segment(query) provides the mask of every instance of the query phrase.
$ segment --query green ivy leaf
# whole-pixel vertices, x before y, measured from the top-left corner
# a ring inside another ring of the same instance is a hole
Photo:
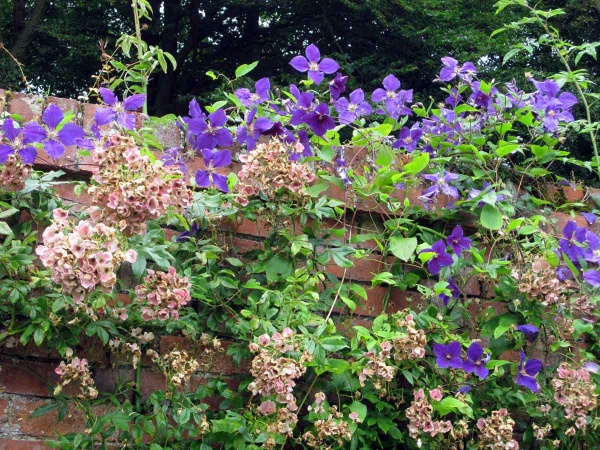
[[[243,64],[238,67],[235,72],[236,79],[237,78],[239,78],[247,74],[253,70],[258,64],[258,61],[254,61],[253,63],[249,64]]]
[[[418,244],[417,239],[413,237],[409,238],[395,237],[394,236],[389,239],[389,248],[392,253],[398,258],[403,261],[408,261],[411,257],[416,249]]]
[[[486,204],[482,209],[480,217],[481,225],[486,228],[490,230],[499,230],[502,226],[503,222],[501,213],[494,205]]]

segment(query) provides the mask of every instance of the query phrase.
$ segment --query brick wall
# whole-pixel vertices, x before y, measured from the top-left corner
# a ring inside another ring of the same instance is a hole
[[[81,414],[73,409],[60,423],[56,423],[56,412],[34,418],[29,417],[33,410],[52,401],[52,391],[58,380],[54,370],[61,359],[56,352],[31,345],[25,348],[10,344],[0,347],[0,450],[37,450],[47,448],[42,441],[54,436],[55,432],[64,433],[83,430],[84,423]],[[370,286],[372,275],[382,271],[385,261],[374,242],[366,241],[360,246],[371,251],[368,257],[356,261],[354,267],[345,270],[333,264],[327,268],[331,274],[365,285],[369,299],[358,307],[353,315],[339,315],[337,319],[341,330],[349,333],[354,325],[369,326],[373,317],[383,313],[387,288]],[[77,122],[87,130],[91,127],[96,106],[72,100],[53,97],[44,98],[18,93],[9,93],[0,89],[0,111],[20,115],[24,122],[38,119],[46,106],[51,103],[58,105],[64,112],[70,111],[76,114]],[[122,366],[117,355],[113,355],[99,342],[92,339],[81,344],[93,369],[96,384],[101,391],[112,391],[117,377],[132,377],[131,368]],[[353,217],[344,224],[331,220],[326,225],[334,228],[344,228],[353,235],[381,227],[382,216],[374,203],[362,200],[352,205]],[[233,233],[233,245],[241,252],[258,248],[271,229],[265,224],[244,220],[236,223],[226,222],[222,226]],[[68,148],[63,157],[55,164],[40,157],[36,161],[36,168],[44,170],[59,169],[67,171],[66,179],[86,180],[91,176],[88,158],[79,158],[73,148]],[[192,379],[192,385],[218,373],[234,387],[240,375],[247,372],[248,364],[237,365],[223,352],[212,361],[210,372]],[[420,295],[416,292],[408,292],[392,289],[385,311],[392,312],[409,307],[419,309]],[[150,365],[142,362],[142,396],[146,396],[154,390],[165,388],[164,376]],[[185,145],[184,139],[175,125],[159,129],[156,135],[166,148]],[[159,336],[156,343],[162,352],[177,347],[194,352],[194,346],[181,336]],[[84,191],[80,196],[76,195],[71,184],[57,185],[57,194],[65,200],[88,204],[89,200]],[[484,296],[482,287],[473,276],[464,291],[466,295],[478,297]],[[556,212],[552,214],[556,222],[554,231],[560,230],[570,218],[568,214]],[[587,193],[566,187],[563,194],[568,198],[580,199]],[[197,158],[189,163],[191,173],[204,166],[201,159]],[[345,201],[344,191],[332,188],[327,194]],[[415,190],[407,194],[399,192],[400,197],[407,195],[413,201],[421,193]],[[588,226],[583,217],[575,217],[579,226]],[[486,309],[491,302],[484,302],[472,307]],[[172,230],[165,230],[168,240],[176,235]],[[347,312],[340,309],[336,313]]]

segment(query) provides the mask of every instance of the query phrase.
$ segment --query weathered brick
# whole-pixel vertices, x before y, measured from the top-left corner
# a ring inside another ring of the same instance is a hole
[[[165,151],[166,150],[173,147],[179,147],[181,143],[181,133],[178,127],[174,123],[170,122],[165,126],[158,126],[156,130],[155,135],[164,147]]]
[[[85,428],[85,419],[82,413],[72,408],[68,412],[64,419],[57,423],[57,412],[56,410],[38,417],[31,418],[31,413],[40,407],[49,403],[48,401],[36,399],[20,397],[12,397],[12,418],[11,426],[14,434],[18,433],[29,436],[46,438],[55,436],[55,433],[65,434],[72,432],[83,432]]]
[[[55,385],[58,384],[60,378],[53,372],[58,364],[41,363],[25,361],[13,361],[1,364],[0,379],[0,387],[4,388],[4,392],[11,394],[34,395],[40,397],[51,397]]]
[[[231,343],[227,341],[221,341],[222,346],[220,351],[216,352],[205,353],[206,347],[194,342],[187,338],[178,336],[160,336],[160,354],[166,354],[175,349],[185,350],[191,356],[198,359],[203,365],[207,365],[206,371],[210,373],[229,374],[236,374],[247,373],[249,369],[249,361],[244,361],[238,366],[231,357],[226,354],[227,350]]]
[[[344,277],[345,280],[370,281],[374,275],[386,270],[386,262],[391,265],[394,259],[390,257],[386,257],[376,253],[372,253],[364,258],[356,259],[353,261],[355,266],[345,269],[333,263],[329,263],[327,266],[327,272],[328,272],[339,278]]]
[[[7,438],[3,439],[0,439],[0,450],[48,450],[52,448],[47,445],[42,441],[36,440],[20,440],[14,439]]]
[[[42,97],[29,94],[17,93],[13,93],[10,98],[8,111],[12,114],[16,114],[20,115],[24,123],[34,120],[37,120],[41,115],[44,101]]]
[[[71,204],[73,208],[78,211],[83,209],[87,207],[91,204],[91,197],[89,196],[85,187],[81,190],[80,196],[75,191],[75,184],[68,182],[56,184],[53,188],[57,196]]]

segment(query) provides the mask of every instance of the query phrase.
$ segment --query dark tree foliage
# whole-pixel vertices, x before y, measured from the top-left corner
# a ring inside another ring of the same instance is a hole
[[[153,20],[144,27],[143,38],[150,44],[159,46],[177,57],[178,69],[165,74],[155,73],[149,87],[150,112],[159,115],[171,112],[183,113],[192,95],[206,100],[217,84],[204,74],[210,69],[231,76],[238,65],[260,59],[260,64],[252,74],[255,79],[269,75],[277,83],[286,83],[293,71],[288,63],[293,56],[302,53],[307,44],[314,43],[326,54],[340,62],[344,73],[350,75],[350,84],[374,89],[386,74],[393,73],[403,82],[403,88],[414,89],[417,100],[427,104],[435,86],[433,82],[440,68],[440,58],[449,54],[460,61],[470,60],[477,64],[484,76],[498,80],[522,79],[524,72],[550,73],[560,69],[556,59],[546,51],[540,51],[528,58],[517,58],[503,67],[502,58],[514,40],[526,37],[503,34],[491,39],[490,32],[524,13],[507,9],[500,17],[494,14],[493,0],[324,0],[317,2],[309,0],[150,0],[154,13]],[[76,97],[94,83],[92,77],[101,67],[98,40],[108,40],[109,53],[120,33],[132,31],[132,15],[129,0],[16,0],[0,3],[0,40],[24,65],[24,70],[30,81],[41,90],[57,95]],[[558,24],[562,34],[575,42],[600,40],[600,5],[598,0],[551,0],[546,6],[566,8],[567,13]],[[0,87],[15,89],[22,87],[19,74],[14,63],[3,52],[0,56]],[[591,70],[598,69],[588,60]]]

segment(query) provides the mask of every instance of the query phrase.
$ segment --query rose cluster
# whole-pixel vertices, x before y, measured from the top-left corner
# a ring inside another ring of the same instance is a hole
[[[515,450],[519,448],[519,444],[513,438],[513,429],[515,422],[509,417],[507,409],[503,408],[496,411],[492,411],[491,416],[487,418],[480,418],[477,422],[477,427],[479,431],[479,449],[487,448],[507,450]]]
[[[93,224],[86,220],[73,225],[68,216],[68,212],[62,209],[54,209],[52,224],[43,232],[43,245],[37,246],[36,251],[44,266],[50,269],[52,274],[51,279],[59,285],[66,294],[71,295],[76,303],[80,303],[99,286],[105,292],[111,292],[116,281],[116,271],[123,261],[134,263],[137,255],[134,250],[123,251],[115,229],[102,223]]]
[[[443,421],[433,420],[432,415],[434,409],[426,397],[423,389],[418,389],[414,394],[414,399],[409,407],[406,411],[406,415],[409,422],[408,427],[410,436],[416,440],[422,432],[434,437],[438,434],[445,434],[451,432],[453,428],[451,421]],[[441,394],[438,389],[434,389],[430,394],[434,400],[441,400]]]
[[[146,221],[161,218],[170,207],[180,211],[190,206],[192,201],[192,192],[186,187],[184,179],[177,165],[163,166],[155,164],[146,156],[142,155],[133,138],[117,135],[111,135],[98,142],[93,153],[94,161],[98,166],[93,176],[97,184],[90,187],[88,191],[92,199],[90,210],[90,217],[97,222],[105,221],[114,224],[126,236],[145,233]]]
[[[144,284],[136,286],[135,290],[138,302],[145,302],[151,306],[142,306],[142,318],[147,321],[157,319],[163,321],[169,319],[177,320],[179,317],[179,307],[186,305],[191,298],[190,293],[191,286],[187,277],[179,277],[174,267],[170,267],[167,272],[157,272],[151,269],[148,270],[148,274],[144,279]]]
[[[391,340],[394,348],[394,353],[393,357],[395,361],[399,361],[407,359],[419,359],[425,357],[425,348],[427,341],[425,331],[421,329],[417,329],[416,323],[412,314],[407,314],[397,320],[397,325],[400,327],[405,329],[405,335],[400,337],[396,337]]]
[[[576,418],[575,426],[579,429],[587,427],[587,414],[597,407],[597,402],[596,387],[590,380],[589,372],[583,368],[575,369],[570,364],[563,362],[558,369],[558,377],[553,379],[551,383],[555,391],[554,398],[565,410],[566,414],[566,419],[571,419]],[[573,428],[573,435],[575,430]]]
[[[76,357],[68,363],[61,361],[60,365],[55,369],[55,373],[61,377],[61,384],[57,385],[54,391],[54,395],[58,395],[62,391],[63,387],[72,382],[72,381],[80,383],[81,394],[77,396],[81,398],[92,399],[97,398],[98,391],[90,374],[87,360]]]
[[[306,164],[300,163],[290,159],[294,154],[297,148],[272,138],[268,143],[258,144],[255,150],[246,154],[240,155],[240,160],[243,164],[242,169],[238,174],[239,182],[237,186],[238,195],[237,199],[240,204],[244,206],[248,204],[249,198],[256,195],[260,192],[273,199],[280,190],[284,190],[295,198],[304,196],[304,188],[314,180],[315,175]]]
[[[373,350],[364,353],[363,356],[367,358],[366,364],[363,368],[359,375],[359,381],[361,386],[364,386],[366,381],[370,380],[373,382],[376,389],[381,389],[382,385],[382,381],[391,382],[395,375],[396,368],[385,363],[390,359],[392,345],[389,341],[385,341],[380,344],[381,351],[378,353]]]
[[[277,332],[270,336],[266,334],[260,336],[257,343],[250,343],[250,351],[257,354],[252,360],[251,373],[255,380],[247,386],[253,395],[259,395],[272,398],[283,406],[278,408],[276,403],[270,400],[263,401],[258,409],[265,415],[277,412],[278,418],[277,422],[269,426],[269,431],[276,433],[290,434],[295,426],[297,419],[295,412],[298,408],[293,391],[296,384],[296,380],[302,376],[306,370],[304,363],[311,359],[311,355],[306,352],[302,354],[298,360],[291,357],[282,356],[284,353],[295,352],[299,349],[294,341],[295,333],[289,328],[284,328],[281,333]]]
[[[3,190],[10,191],[19,191],[25,186],[25,182],[29,177],[32,171],[30,165],[25,164],[19,156],[13,154],[8,156],[6,160],[2,166],[0,166],[0,184]]]

